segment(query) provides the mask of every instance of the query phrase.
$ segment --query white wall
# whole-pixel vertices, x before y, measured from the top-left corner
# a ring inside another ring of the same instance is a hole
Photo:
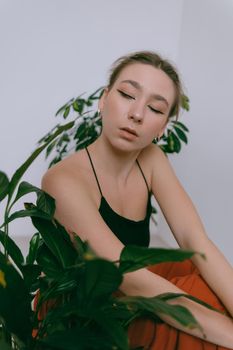
[[[85,91],[89,93],[105,83],[109,66],[117,57],[132,50],[147,49],[157,50],[177,62],[191,100],[191,111],[183,117],[190,130],[190,143],[179,155],[170,157],[178,175],[197,207],[211,237],[232,261],[230,248],[232,241],[231,230],[232,192],[232,149],[231,138],[232,120],[230,103],[232,94],[231,90],[232,74],[231,66],[233,52],[229,35],[232,31],[233,2],[225,0],[220,1],[208,0],[147,0],[143,2],[139,0],[98,1],[56,0],[23,0],[19,1],[7,0],[0,0],[0,39],[1,45],[0,68],[0,89],[1,109],[0,168],[10,175],[21,164],[34,148],[37,140],[55,124],[54,114],[59,107],[70,98]],[[27,181],[39,186],[41,176],[46,169],[47,164],[41,155],[25,177]],[[27,220],[22,219],[11,225],[11,233],[18,236],[29,235],[34,232]],[[169,244],[173,244],[169,231],[160,217],[158,238],[165,239]]]
[[[202,218],[209,236],[221,249],[233,264],[233,227],[232,223],[233,211],[233,139],[232,135],[233,129],[233,112],[232,108],[233,94],[233,42],[232,38],[233,28],[233,0],[227,0],[190,0],[183,3],[183,15],[179,48],[178,62],[186,87],[187,92],[191,100],[191,110],[184,118],[190,130],[189,145],[178,155],[171,158],[177,174],[193,200]],[[169,231],[162,220],[160,229],[168,242],[173,244]]]
[[[0,40],[1,44],[0,69],[1,128],[0,147],[0,169],[11,175],[15,170],[26,158],[34,148],[37,140],[55,125],[56,121],[53,116],[59,107],[70,98],[84,92],[92,93],[99,87],[105,84],[107,76],[107,71],[113,61],[121,55],[134,50],[147,49],[157,50],[175,60],[178,54],[178,46],[182,13],[183,0],[147,0],[143,3],[139,0],[121,0],[115,1],[103,0],[95,1],[87,0],[83,1],[71,0],[23,0],[19,1],[7,0],[0,0]],[[39,186],[41,177],[48,166],[41,155],[24,178],[35,185]],[[27,219],[21,219],[11,224],[10,234],[20,236],[29,236],[34,232]]]

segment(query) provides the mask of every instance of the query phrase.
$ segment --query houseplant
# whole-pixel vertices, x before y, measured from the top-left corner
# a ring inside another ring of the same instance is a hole
[[[127,297],[117,298],[114,293],[121,283],[124,273],[135,270],[148,265],[165,261],[180,261],[192,256],[193,252],[171,249],[128,247],[124,247],[118,264],[96,257],[90,249],[86,242],[82,242],[78,236],[71,242],[69,236],[65,230],[54,218],[55,204],[53,198],[38,188],[22,180],[23,175],[39,154],[45,150],[47,157],[55,148],[60,158],[64,156],[68,150],[68,146],[75,140],[79,140],[79,147],[83,147],[97,136],[95,128],[99,126],[99,122],[95,113],[91,117],[83,108],[92,102],[79,97],[71,100],[59,110],[66,120],[72,108],[77,114],[70,122],[57,126],[39,141],[39,146],[25,162],[19,167],[10,180],[4,172],[0,172],[0,201],[6,201],[4,216],[0,234],[0,240],[2,247],[0,254],[0,318],[1,330],[0,345],[2,350],[17,349],[23,350],[50,349],[128,349],[127,328],[130,322],[141,315],[146,314],[159,323],[158,313],[166,313],[188,327],[199,326],[189,311],[180,306],[169,305],[167,299],[179,296],[174,294],[165,294],[153,298],[133,297]],[[23,217],[29,217],[37,231],[32,235],[28,256],[24,258],[19,248],[9,234],[9,226],[12,221]],[[25,203],[25,208],[19,211],[13,212],[14,205],[17,201],[30,192],[34,192],[37,198],[36,203]],[[162,145],[165,152],[174,151],[179,152],[172,142],[166,140],[167,135]],[[35,293],[39,288],[40,292],[36,310],[31,305]],[[46,303],[50,303],[50,310],[42,320],[41,311]],[[95,101],[97,92],[89,96],[89,100]],[[181,132],[176,138],[187,141]],[[52,164],[59,160],[56,154]],[[168,148],[170,143],[173,148]]]

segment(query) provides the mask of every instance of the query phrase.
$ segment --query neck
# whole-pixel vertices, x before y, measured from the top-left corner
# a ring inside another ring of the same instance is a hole
[[[117,149],[110,144],[103,140],[100,136],[95,142],[88,147],[94,156],[95,158],[95,163],[97,166],[108,174],[108,176],[113,177],[117,182],[126,183],[129,175],[134,167],[136,159],[142,150],[136,151],[124,151]]]

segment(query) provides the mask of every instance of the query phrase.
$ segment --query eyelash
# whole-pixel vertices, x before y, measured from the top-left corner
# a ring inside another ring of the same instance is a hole
[[[121,94],[124,98],[131,99],[135,100],[135,98],[131,96],[120,90],[116,90],[120,93],[120,96]],[[148,106],[152,112],[156,113],[157,114],[164,114],[164,113],[158,110],[153,108],[150,106]]]
[[[120,90],[117,91],[124,97],[128,99],[135,99],[135,98],[127,94]]]

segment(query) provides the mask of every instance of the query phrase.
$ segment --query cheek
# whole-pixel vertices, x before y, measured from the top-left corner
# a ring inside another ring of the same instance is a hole
[[[154,117],[156,118],[150,118],[150,122],[149,120],[147,127],[148,133],[152,138],[157,137],[158,133],[166,126],[166,120],[161,119],[157,116]]]
[[[117,118],[119,119],[123,113],[124,112],[124,108],[123,104],[119,104],[118,102],[113,99],[110,99],[106,101],[102,110],[102,116],[108,119],[111,118],[112,122],[113,121]]]
[[[148,121],[152,129],[154,129],[163,128],[166,124],[166,120],[168,120],[164,118],[157,115],[153,116],[150,116],[150,117],[149,121]]]

